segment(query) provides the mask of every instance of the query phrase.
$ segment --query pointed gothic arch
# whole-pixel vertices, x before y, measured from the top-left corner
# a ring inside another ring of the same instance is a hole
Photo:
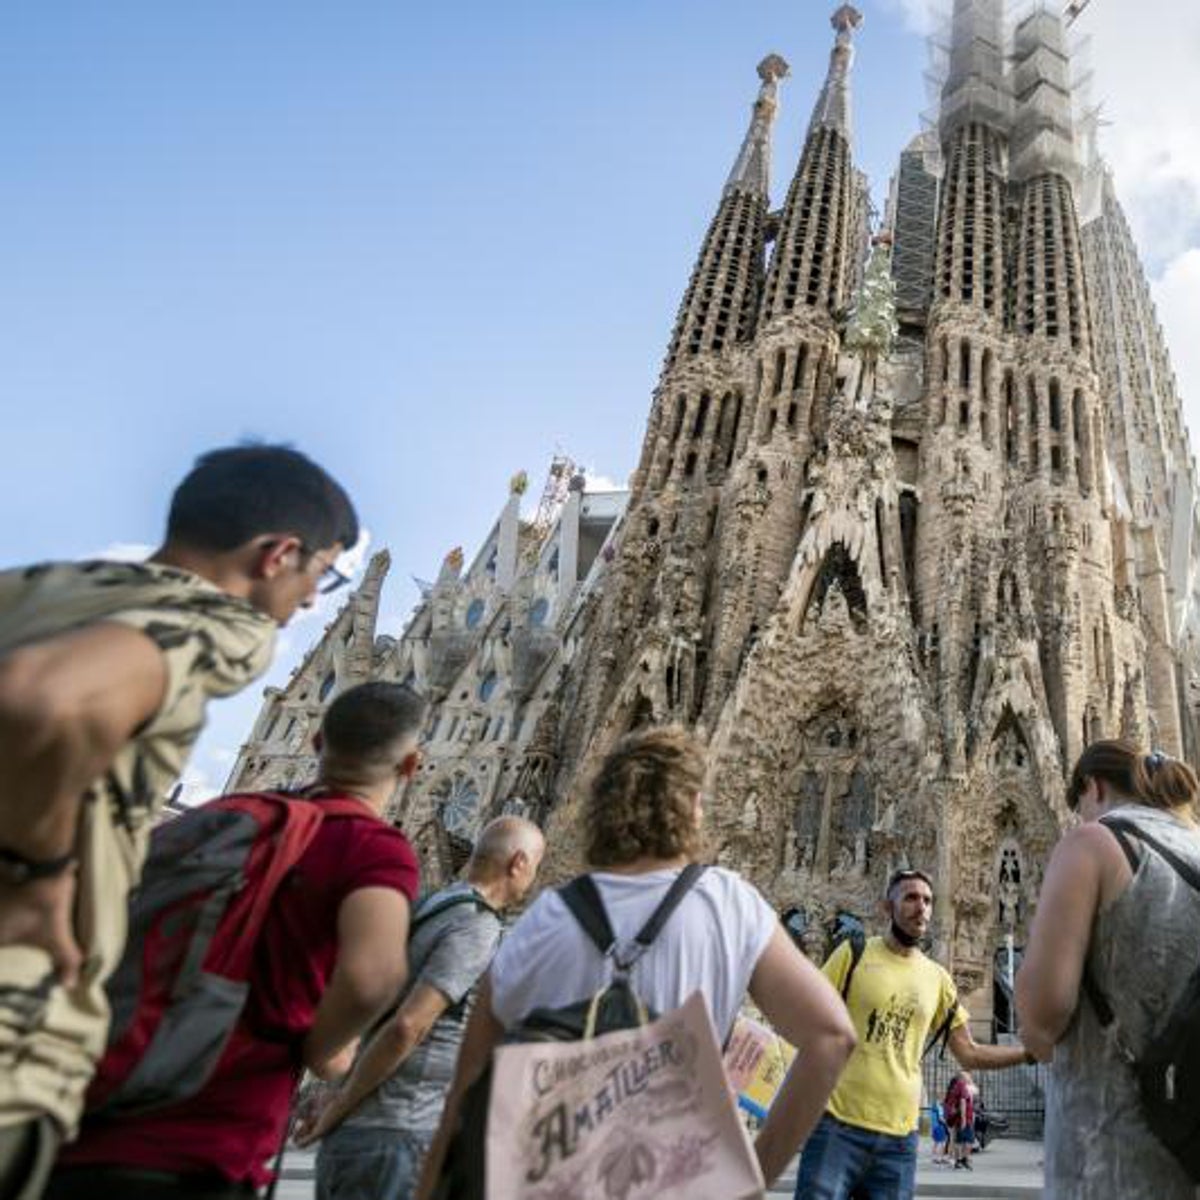
[[[1020,612],[1021,604],[1021,596],[1020,587],[1015,572],[1009,567],[1005,567],[1000,572],[997,585],[997,616],[1015,616]]]
[[[1000,717],[993,731],[989,749],[989,761],[994,769],[1006,768],[1020,770],[1030,769],[1034,764],[1030,741],[1022,722],[1010,705],[1005,704]]]
[[[821,613],[832,589],[836,586],[845,600],[851,618],[858,627],[864,625],[868,617],[867,597],[859,566],[843,542],[837,541],[830,546],[817,570],[800,618],[799,627],[803,628],[810,618]]]

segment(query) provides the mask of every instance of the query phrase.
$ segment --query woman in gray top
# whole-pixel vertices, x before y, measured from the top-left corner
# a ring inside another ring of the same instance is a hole
[[[1153,839],[1200,872],[1200,828],[1197,823],[1197,777],[1187,765],[1159,753],[1145,755],[1128,741],[1100,741],[1087,748],[1073,771],[1066,799],[1084,822],[1067,833],[1056,847],[1048,867],[1029,944],[1015,989],[1023,1043],[1040,1058],[1052,1061],[1046,1113],[1044,1200],[1193,1200],[1197,1191],[1182,1167],[1146,1124],[1130,1057],[1136,1059],[1161,1026],[1200,961],[1200,896],[1145,839]],[[1105,1026],[1083,984],[1085,969],[1116,1018]],[[1135,828],[1121,839],[1098,819],[1110,814]]]

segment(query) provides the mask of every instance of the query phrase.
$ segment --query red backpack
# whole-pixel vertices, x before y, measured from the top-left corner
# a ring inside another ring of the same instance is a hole
[[[370,810],[354,800],[312,800],[277,792],[221,797],[155,828],[140,884],[130,898],[128,938],[122,960],[106,986],[112,1017],[107,1047],[86,1097],[88,1115],[126,1115],[184,1101],[197,1093],[211,1077],[245,1008],[259,935],[278,888],[311,843],[325,818],[370,817]]]

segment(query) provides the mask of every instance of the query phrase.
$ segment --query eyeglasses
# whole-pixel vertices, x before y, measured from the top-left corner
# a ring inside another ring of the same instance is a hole
[[[321,565],[322,569],[317,581],[316,590],[318,594],[326,595],[335,592],[351,582],[352,577],[337,567],[336,562],[322,563],[316,558],[317,552],[300,543],[300,548],[302,553],[310,557]]]
[[[342,571],[334,564],[328,564],[318,578],[317,589],[319,594],[326,595],[337,591],[351,582],[351,577]]]

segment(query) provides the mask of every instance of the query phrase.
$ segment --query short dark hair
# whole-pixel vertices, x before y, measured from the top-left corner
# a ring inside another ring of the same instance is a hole
[[[919,869],[911,868],[900,868],[892,873],[885,890],[885,898],[891,901],[895,889],[902,883],[912,879],[922,880],[933,892],[934,888],[931,877],[925,872]]]
[[[250,444],[213,450],[201,456],[174,493],[167,522],[167,541],[213,552],[231,550],[265,533],[290,533],[300,538],[308,552],[325,549],[337,543],[348,550],[359,538],[359,522],[347,493],[326,471],[300,452],[284,445]]]
[[[348,688],[331,703],[323,719],[321,733],[324,750],[341,762],[351,761],[369,764],[383,762],[400,739],[417,735],[422,725],[427,707],[425,699],[411,687],[397,683],[374,681]]]

